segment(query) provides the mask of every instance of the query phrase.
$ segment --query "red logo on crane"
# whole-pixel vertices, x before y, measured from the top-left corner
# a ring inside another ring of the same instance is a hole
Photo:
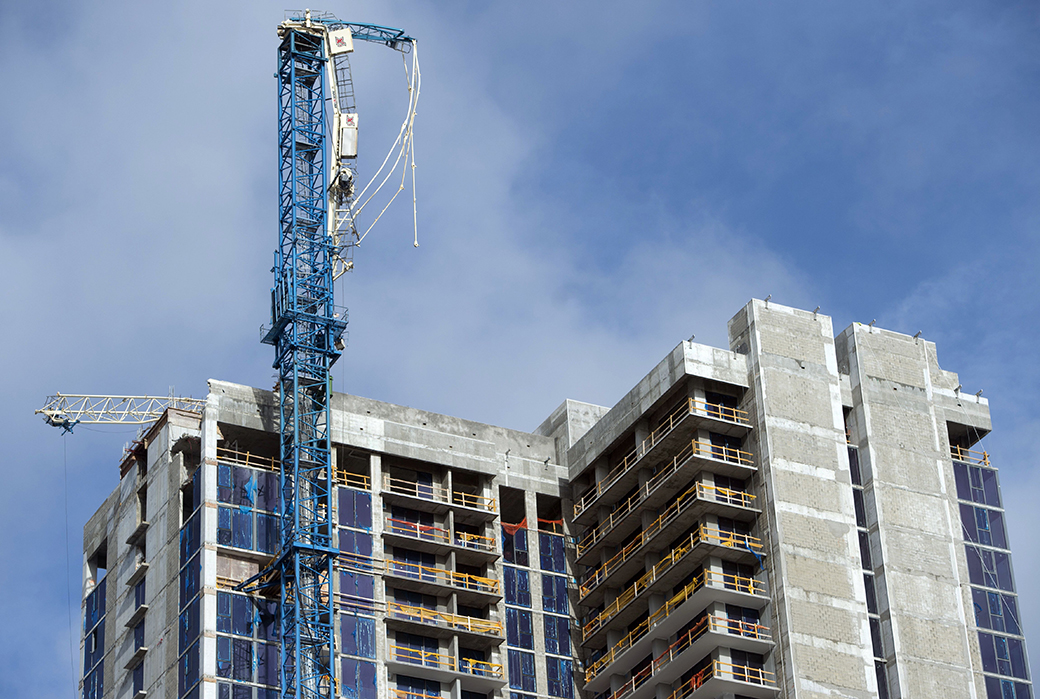
[[[342,37],[335,37],[336,46],[338,47],[342,47],[346,46],[346,42],[344,38]]]

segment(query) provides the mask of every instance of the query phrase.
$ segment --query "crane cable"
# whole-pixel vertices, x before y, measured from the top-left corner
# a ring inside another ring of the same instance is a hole
[[[410,77],[407,67],[407,63],[402,54],[409,95],[409,100],[407,113],[398,135],[380,167],[358,195],[357,200],[361,200],[372,185],[381,174],[394,151],[398,149],[398,154],[391,168],[364,202],[350,210],[350,219],[352,226],[357,216],[376,195],[395,172],[403,157],[406,163],[402,175],[402,181],[398,189],[358,240],[357,245],[366,237],[400,192],[404,189],[409,161],[412,172],[414,246],[418,248],[417,233],[417,211],[415,191],[415,168],[413,128],[419,94],[421,90],[421,74],[418,61],[417,43],[413,40],[412,45],[413,64]]]

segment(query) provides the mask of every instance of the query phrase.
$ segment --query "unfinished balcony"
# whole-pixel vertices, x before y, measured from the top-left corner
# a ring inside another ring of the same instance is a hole
[[[669,646],[667,650],[653,659],[649,664],[635,672],[623,686],[611,694],[610,699],[650,699],[655,696],[655,687],[661,683],[672,684],[699,659],[704,657],[720,646],[766,655],[774,646],[769,629],[761,625],[717,615],[705,615],[701,620]],[[603,692],[610,689],[610,676],[627,674],[648,655],[653,638],[645,637],[634,643],[625,645],[624,640],[591,665],[586,672],[586,689],[593,692]]]
[[[718,404],[704,402],[689,398],[615,467],[600,481],[578,499],[574,506],[574,523],[586,526],[594,524],[596,510],[600,502],[608,503],[637,485],[639,470],[654,469],[667,462],[675,469],[684,471],[698,465],[702,467],[714,464],[713,470],[721,474],[744,478],[755,470],[751,454],[739,450],[697,441],[695,436],[700,429],[733,436],[744,436],[751,427],[746,412]],[[683,463],[679,467],[677,458]]]
[[[460,678],[463,690],[483,693],[487,693],[501,688],[505,682],[505,672],[501,664],[482,661],[398,645],[391,642],[388,647],[387,656],[387,666],[391,672],[404,675],[417,675],[449,684]]]
[[[487,604],[501,597],[501,584],[498,580],[405,561],[393,560],[384,560],[357,553],[341,551],[336,560],[337,569],[380,574],[394,581],[396,587],[434,596],[441,596],[448,592],[455,592],[462,603]]]
[[[600,525],[588,531],[577,543],[577,563],[592,566],[605,546],[617,546],[641,526],[641,512],[646,511],[658,511],[676,491],[669,471],[663,471],[650,480],[616,508]],[[746,522],[753,522],[761,510],[754,506],[756,497],[746,492],[719,487],[698,482],[670,504],[660,516],[657,522],[670,522],[674,520],[681,529],[687,527],[706,513]]]
[[[435,596],[443,595],[447,589],[458,594],[460,603],[486,604],[501,597],[501,584],[498,580],[405,561],[387,560],[382,567],[384,576],[393,580],[395,587],[414,591]]]
[[[392,477],[389,473],[383,473],[382,494],[385,500],[391,503],[426,512],[442,515],[449,510],[455,510],[457,520],[475,523],[482,523],[494,519],[498,513],[497,502],[494,498],[463,491],[458,488],[449,488],[433,483],[427,483]]]
[[[389,627],[399,628],[412,632],[434,637],[447,638],[457,634],[469,637],[466,641],[471,645],[476,645],[486,648],[500,644],[504,640],[503,627],[500,621],[460,615],[427,608],[388,601],[386,605],[386,620]]]
[[[715,602],[760,610],[770,601],[764,584],[755,579],[709,570],[704,570],[656,611],[626,635],[625,641],[615,645],[616,652],[622,652],[628,646],[671,636],[700,610]],[[603,645],[609,629],[625,629],[648,610],[648,591],[658,588],[654,583],[667,572],[652,570],[623,592],[600,613],[582,626],[582,645],[590,648]]]
[[[751,699],[772,699],[780,693],[773,673],[764,669],[730,663],[719,660],[712,660],[710,665],[701,670],[670,695],[668,699],[713,699],[724,695],[747,697]]]
[[[723,530],[711,525],[701,524],[680,544],[663,557],[642,579],[652,576],[651,586],[663,588],[680,580],[710,555],[738,563],[755,564],[765,555],[762,540],[748,534]],[[607,585],[627,581],[644,569],[645,554],[661,550],[665,544],[690,526],[682,523],[679,513],[665,513],[601,566],[589,571],[579,582],[579,596],[581,605],[595,607],[602,603]]]
[[[499,555],[496,539],[490,536],[468,531],[457,525],[454,532],[444,526],[424,524],[389,516],[384,521],[383,537],[390,543],[396,542],[405,545],[410,545],[418,542],[422,544],[422,550],[429,551],[442,555],[454,550],[461,561],[477,561],[483,563],[497,559]]]

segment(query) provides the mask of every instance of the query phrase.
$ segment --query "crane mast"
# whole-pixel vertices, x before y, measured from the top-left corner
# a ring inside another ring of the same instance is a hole
[[[415,41],[401,30],[375,25],[343,22],[328,14],[314,14],[308,10],[303,17],[291,17],[278,26],[278,106],[279,224],[271,299],[271,323],[261,341],[274,347],[280,415],[280,549],[272,562],[262,571],[235,587],[248,592],[280,590],[281,694],[286,699],[334,699],[336,690],[333,590],[333,567],[337,554],[331,520],[333,483],[330,433],[331,367],[341,354],[347,312],[334,304],[333,281],[352,267],[351,250],[361,240],[354,221],[362,206],[356,207],[357,118],[349,60],[354,40],[380,43],[405,54],[415,50]],[[168,407],[202,412],[206,401],[188,398],[136,396],[93,396],[56,394],[39,411],[48,423],[69,432],[78,422],[143,424],[158,419]],[[408,114],[395,146],[402,145],[391,174],[406,152],[412,160],[414,217],[414,157],[411,150],[411,131],[418,95],[417,58],[414,54]],[[388,173],[365,202],[369,202],[389,177]],[[390,159],[389,154],[372,181],[378,178]]]
[[[333,279],[351,266],[347,253],[358,238],[351,209],[354,193],[357,121],[347,54],[353,50],[353,38],[379,42],[400,50],[414,41],[398,30],[373,25],[347,24],[328,16],[312,17],[309,10],[305,17],[288,19],[279,26],[278,71],[279,233],[275,256],[271,327],[262,340],[274,346],[280,404],[281,508],[280,551],[274,563],[252,583],[257,586],[279,582],[281,605],[281,696],[302,699],[331,699],[336,687],[334,634],[333,565],[336,556],[331,521],[332,472],[330,433],[330,369],[341,353],[346,312],[334,305]]]

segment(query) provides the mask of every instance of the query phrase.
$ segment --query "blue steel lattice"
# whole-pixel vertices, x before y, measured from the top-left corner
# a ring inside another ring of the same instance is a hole
[[[284,32],[279,49],[279,243],[275,255],[275,278],[272,293],[272,326],[263,341],[275,346],[275,366],[279,372],[281,443],[281,549],[277,565],[281,590],[282,696],[303,699],[332,698],[335,686],[332,584],[333,547],[330,522],[332,481],[329,438],[329,369],[339,355],[336,345],[346,324],[335,312],[333,301],[332,248],[326,230],[325,48],[322,35],[289,28]]]

